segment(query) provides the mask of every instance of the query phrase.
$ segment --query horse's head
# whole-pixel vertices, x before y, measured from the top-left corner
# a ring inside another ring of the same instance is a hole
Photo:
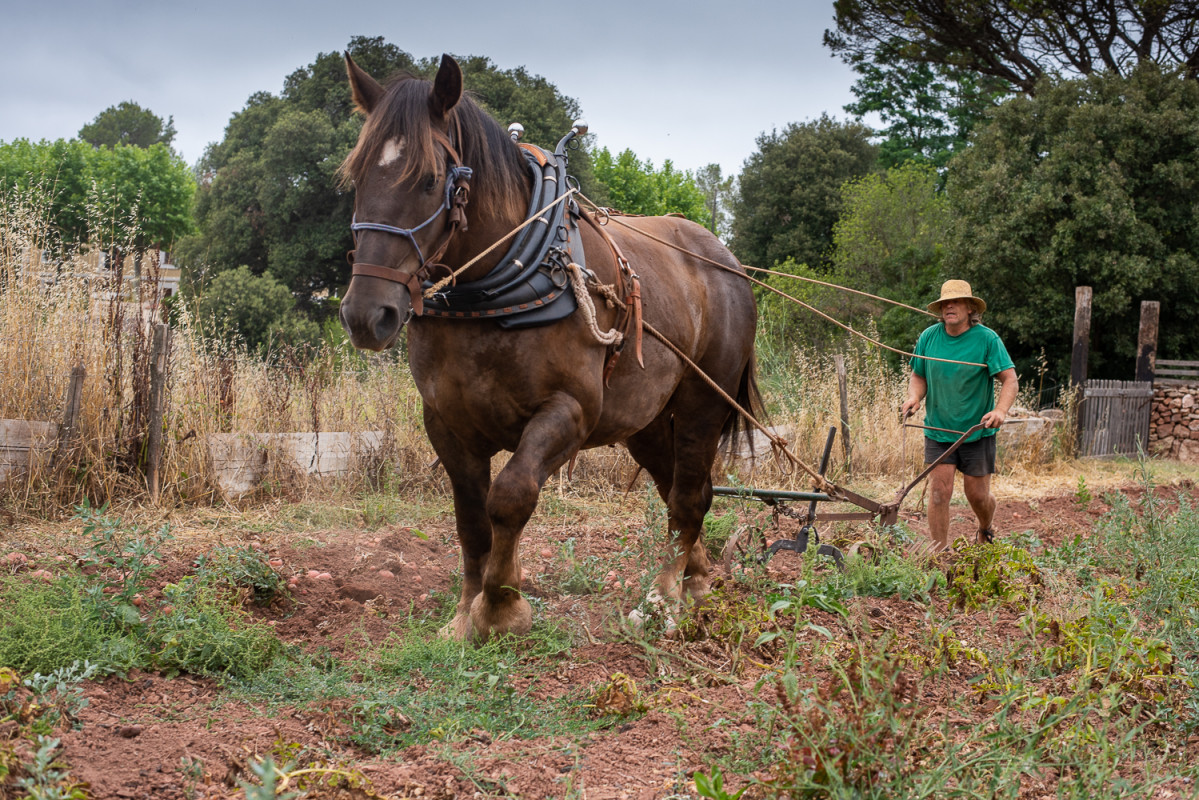
[[[367,118],[357,144],[341,168],[342,176],[355,187],[353,275],[340,307],[340,318],[355,347],[380,351],[393,345],[410,316],[421,313],[420,281],[428,276],[430,267],[444,254],[456,230],[466,228],[463,210],[472,170],[463,164],[458,150],[460,134],[453,111],[462,99],[463,83],[459,64],[445,55],[433,83],[406,77],[385,88],[355,64],[347,52],[345,59],[354,102]]]

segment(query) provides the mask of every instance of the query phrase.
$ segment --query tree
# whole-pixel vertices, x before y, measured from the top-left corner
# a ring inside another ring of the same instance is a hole
[[[910,162],[881,173],[874,173],[845,184],[842,189],[844,212],[834,227],[833,282],[919,308],[925,307],[944,278],[942,264],[944,245],[950,231],[951,215],[946,193],[938,190],[939,175],[931,165]],[[838,304],[843,310],[839,318],[859,328],[866,318],[873,319],[883,342],[910,352],[919,333],[932,322],[927,316],[899,307],[842,293]]]
[[[179,260],[188,268],[189,280],[204,279],[204,275],[245,266],[255,275],[269,275],[288,287],[304,311],[319,317],[329,312],[318,296],[335,293],[350,277],[344,254],[353,247],[351,234],[352,194],[339,186],[336,169],[356,142],[363,120],[355,113],[341,53],[320,53],[312,63],[287,75],[281,95],[258,91],[228,123],[223,141],[210,145],[200,163],[200,188],[196,205],[200,232],[179,248]],[[498,119],[519,120],[538,136],[553,131],[552,146],[570,127],[578,107],[543,79],[518,70],[501,71],[484,58],[462,58],[468,86]],[[417,62],[410,55],[380,38],[354,37],[346,47],[358,64],[380,79],[400,71],[432,75],[436,66],[432,60]]]
[[[607,148],[602,148],[593,155],[594,177],[603,189],[597,194],[603,198],[603,203],[626,213],[645,215],[659,215],[678,213],[701,224],[708,224],[708,212],[705,199],[690,173],[677,171],[670,160],[666,160],[660,170],[655,170],[651,161],[641,162],[631,150],[627,149],[614,158]]]
[[[49,213],[64,246],[90,244],[109,249],[116,247],[142,249],[153,246],[170,247],[175,240],[193,230],[192,205],[196,186],[189,167],[163,143],[143,148],[125,145],[95,149],[80,140],[31,143],[18,140],[0,146],[0,188],[44,192],[49,198]]]
[[[843,107],[858,118],[876,112],[887,126],[877,133],[884,137],[880,149],[880,164],[892,168],[907,161],[924,161],[942,169],[954,153],[965,147],[971,130],[1002,97],[1011,93],[1009,86],[1001,80],[953,67],[908,61],[900,55],[901,44],[893,42],[881,46],[869,56],[862,55],[851,58],[853,68],[860,76],[851,88],[858,100]]]
[[[822,269],[832,242],[832,230],[842,208],[841,184],[872,171],[877,161],[878,148],[870,143],[871,130],[858,122],[838,122],[824,115],[812,122],[790,124],[784,131],[761,135],[757,141],[759,150],[747,159],[739,179],[740,193],[733,205],[732,250],[743,263],[768,268],[789,258],[817,269]]]
[[[268,275],[255,275],[246,265],[217,274],[193,304],[195,316],[202,328],[210,326],[215,338],[226,341],[240,341],[252,350],[264,352],[273,345],[286,344],[295,345],[316,343],[320,336],[320,328],[316,323],[294,312],[296,299],[285,285]]]
[[[176,134],[172,116],[165,122],[152,112],[131,101],[126,101],[102,111],[91,123],[82,126],[78,134],[78,138],[96,147],[123,145],[146,147],[159,143],[170,147]]]
[[[1033,97],[1016,97],[998,108],[990,124],[978,132],[973,146],[950,164],[949,189],[956,220],[944,260],[989,303],[987,319],[1026,360],[1043,348],[1060,375],[1068,374],[1076,285],[1094,287],[1089,374],[1095,377],[1129,377],[1134,367],[1140,300],[1161,300],[1160,345],[1164,357],[1192,358],[1199,350],[1199,206],[1193,201],[1199,186],[1199,82],[1144,64],[1127,79],[1111,74],[1070,81],[1044,82]]]
[[[825,30],[824,44],[851,65],[855,59],[868,59],[878,48],[898,46],[898,55],[913,62],[950,66],[997,78],[1027,93],[1035,92],[1041,77],[1048,75],[1084,76],[1107,70],[1127,75],[1140,63],[1153,62],[1164,65],[1182,65],[1192,79],[1199,74],[1199,7],[1191,0],[1033,0],[1017,3],[994,0],[834,0],[835,30]]]
[[[704,196],[709,218],[708,228],[721,239],[726,239],[731,235],[730,213],[729,205],[736,191],[736,176],[723,177],[721,165],[713,163],[697,170],[694,177],[696,186]]]

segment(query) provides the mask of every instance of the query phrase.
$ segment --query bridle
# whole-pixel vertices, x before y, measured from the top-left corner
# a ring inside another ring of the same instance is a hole
[[[411,301],[408,317],[423,315],[422,281],[427,279],[446,251],[453,236],[459,230],[466,231],[468,226],[465,212],[473,169],[462,164],[459,154],[448,136],[435,128],[432,133],[434,140],[446,150],[448,158],[445,188],[442,203],[426,220],[409,229],[378,222],[358,222],[355,215],[351,225],[356,247],[358,232],[366,230],[393,234],[407,239],[417,254],[420,266],[413,272],[405,272],[396,268],[353,261],[355,251],[351,251],[352,276],[362,275],[399,283],[407,287]],[[429,225],[448,210],[445,233],[439,245],[428,258],[425,257],[414,235]],[[453,120],[460,141],[462,136],[455,116]]]

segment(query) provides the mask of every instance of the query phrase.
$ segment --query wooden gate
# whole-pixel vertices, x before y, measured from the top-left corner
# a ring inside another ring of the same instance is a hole
[[[1127,455],[1136,457],[1139,447],[1147,450],[1153,395],[1153,383],[1147,381],[1089,380],[1085,384],[1080,412],[1082,435],[1081,456]]]

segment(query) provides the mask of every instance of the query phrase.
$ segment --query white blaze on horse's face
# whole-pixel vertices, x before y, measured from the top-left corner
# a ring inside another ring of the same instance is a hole
[[[380,158],[378,162],[378,166],[385,167],[393,163],[401,157],[404,149],[405,140],[401,137],[387,141],[382,150]]]

